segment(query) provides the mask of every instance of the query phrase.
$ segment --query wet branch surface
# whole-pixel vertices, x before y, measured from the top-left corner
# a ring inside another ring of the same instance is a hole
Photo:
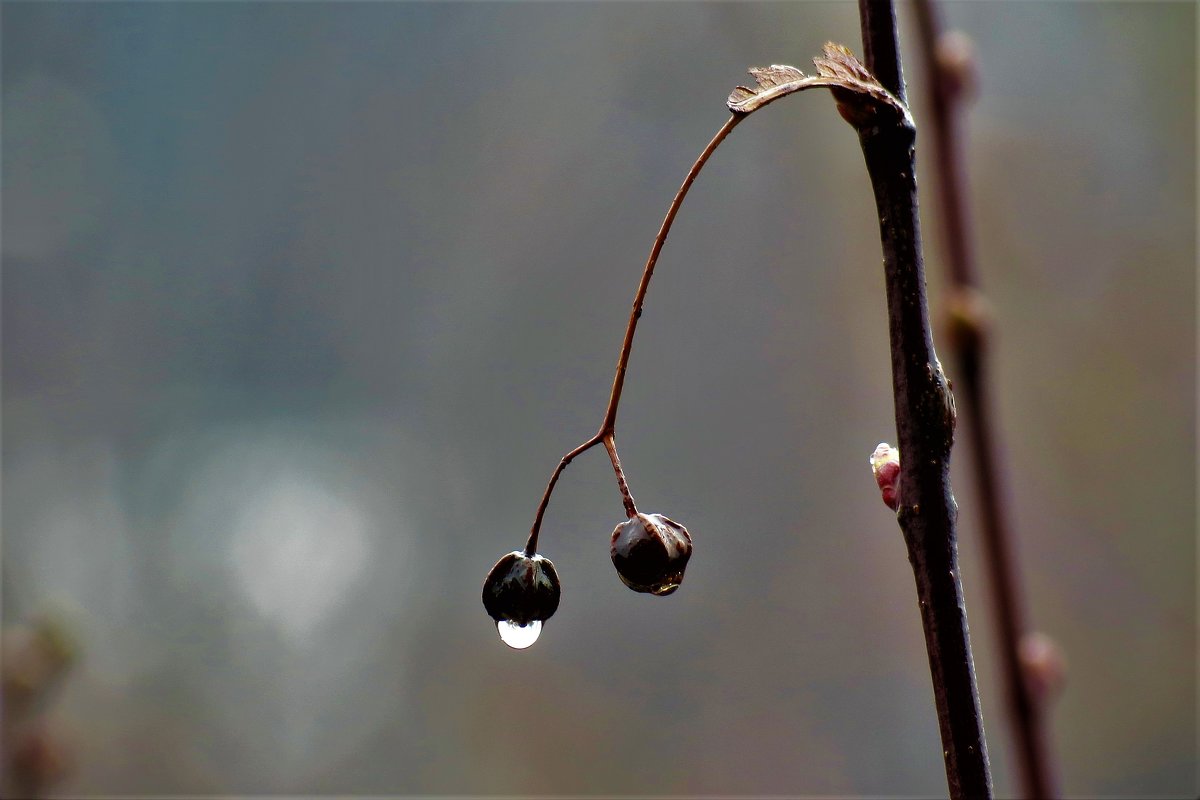
[[[1020,658],[1021,637],[1027,630],[1011,530],[1004,500],[1004,476],[996,446],[996,423],[990,400],[987,364],[988,326],[980,296],[971,235],[962,148],[961,118],[965,88],[972,65],[962,58],[951,59],[933,0],[917,0],[914,9],[930,100],[934,157],[938,164],[938,189],[947,255],[949,337],[956,357],[956,379],[964,400],[965,420],[981,535],[1002,664],[1008,713],[1024,797],[1049,798],[1057,796],[1057,784],[1048,752],[1044,710],[1031,688]]]
[[[924,630],[951,798],[991,797],[992,788],[957,557],[956,524],[957,508],[950,485],[949,460],[955,421],[954,402],[933,346],[926,296],[914,168],[915,129],[909,116],[880,115],[872,119],[854,119],[842,112],[857,127],[877,205],[884,259],[897,432],[901,467],[899,520],[913,568]],[[867,69],[902,103],[905,97],[893,8],[890,1],[860,0],[859,7]]]

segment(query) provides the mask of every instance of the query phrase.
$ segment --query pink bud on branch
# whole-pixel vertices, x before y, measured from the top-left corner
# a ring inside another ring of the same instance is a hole
[[[1035,701],[1043,706],[1060,695],[1066,682],[1067,670],[1066,660],[1061,649],[1053,639],[1041,632],[1026,633],[1021,639],[1019,646],[1019,656],[1020,664]]]
[[[882,441],[877,447],[870,458],[870,464],[881,493],[883,501],[891,510],[897,510],[899,506],[900,476],[899,450]]]

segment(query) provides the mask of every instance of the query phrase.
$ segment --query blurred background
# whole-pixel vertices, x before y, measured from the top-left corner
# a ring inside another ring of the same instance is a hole
[[[807,64],[827,39],[862,51],[854,3],[571,4],[7,3],[3,5],[3,620],[10,632],[48,624],[75,663],[37,713],[61,778],[48,791],[74,796],[191,794],[618,794],[941,795],[946,783],[912,576],[899,532],[873,483],[867,456],[895,435],[875,210],[856,138],[820,93],[781,102],[739,127],[702,174],[663,253],[633,354],[618,427],[622,459],[640,507],[683,521],[696,540],[685,586],[665,600],[629,592],[613,574],[607,538],[624,513],[604,453],[591,451],[563,475],[540,544],[563,578],[562,606],[529,651],[505,648],[480,603],[481,579],[500,555],[522,545],[551,468],[599,425],[631,299],[654,233],[689,164],[727,116],[723,100],[751,64]],[[967,149],[983,283],[996,313],[995,388],[1030,620],[1063,648],[1070,675],[1051,715],[1064,788],[1070,796],[1196,795],[1196,7],[1189,3],[993,3],[947,4],[946,22],[975,38],[981,69]],[[996,786],[1002,796],[1017,788],[964,447],[954,455],[964,579]],[[919,140],[931,304],[938,314],[944,274],[927,132]],[[901,6],[909,89],[921,125],[928,115],[910,8]]]

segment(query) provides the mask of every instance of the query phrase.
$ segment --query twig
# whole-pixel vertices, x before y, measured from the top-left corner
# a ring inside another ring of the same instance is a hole
[[[884,257],[897,431],[901,456],[900,507],[897,514],[914,572],[928,653],[951,798],[990,797],[992,789],[958,565],[955,525],[957,510],[949,481],[949,459],[955,419],[954,402],[933,346],[925,290],[914,166],[915,128],[908,117],[856,125],[876,199]],[[858,0],[867,68],[901,103],[906,99],[891,0]]]
[[[559,475],[574,458],[598,444],[604,443],[616,475],[626,512],[632,517],[637,513],[615,448],[615,429],[617,413],[637,324],[640,319],[647,290],[660,254],[679,210],[692,185],[714,151],[744,117],[735,113],[720,128],[692,165],[670,205],[654,241],[636,292],[618,360],[609,399],[599,431],[593,436],[563,457],[552,474],[539,505],[525,550],[526,555],[531,556],[535,553],[540,529],[546,508]]]
[[[987,329],[978,292],[978,279],[969,227],[969,210],[962,154],[961,113],[967,63],[947,63],[940,20],[931,0],[917,0],[914,7],[929,91],[934,151],[938,166],[938,189],[946,247],[951,345],[957,357],[958,386],[966,400],[966,425],[987,571],[992,589],[992,611],[996,622],[1012,736],[1015,740],[1021,783],[1027,798],[1054,798],[1058,794],[1047,746],[1043,707],[1034,696],[1020,659],[1020,640],[1026,629],[1024,606],[1006,510],[1003,474],[994,442],[995,419],[991,406],[986,365]]]

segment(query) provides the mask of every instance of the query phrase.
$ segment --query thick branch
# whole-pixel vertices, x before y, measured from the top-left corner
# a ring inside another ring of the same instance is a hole
[[[952,346],[956,352],[958,384],[965,398],[966,420],[982,538],[1003,667],[1007,703],[1024,795],[1031,798],[1057,797],[1056,782],[1048,752],[1042,707],[1034,696],[1020,660],[1020,640],[1027,628],[1004,499],[1003,474],[996,451],[986,363],[987,330],[977,292],[977,277],[969,225],[969,211],[961,146],[961,99],[970,66],[961,59],[947,63],[939,21],[931,0],[916,0],[915,10],[930,97],[934,151],[938,166],[938,188],[947,256]]]
[[[902,102],[907,102],[895,23],[894,8],[891,0],[859,0],[859,10],[864,50],[864,64],[880,84]]]
[[[957,558],[955,523],[957,511],[949,480],[949,459],[955,419],[953,399],[933,346],[925,290],[914,166],[915,129],[910,118],[891,114],[878,114],[855,120],[877,204],[884,257],[897,436],[901,457],[900,507],[898,517],[913,567],[929,659],[951,798],[990,798],[992,789]],[[867,67],[895,96],[903,98],[903,80],[891,1],[859,0]]]

